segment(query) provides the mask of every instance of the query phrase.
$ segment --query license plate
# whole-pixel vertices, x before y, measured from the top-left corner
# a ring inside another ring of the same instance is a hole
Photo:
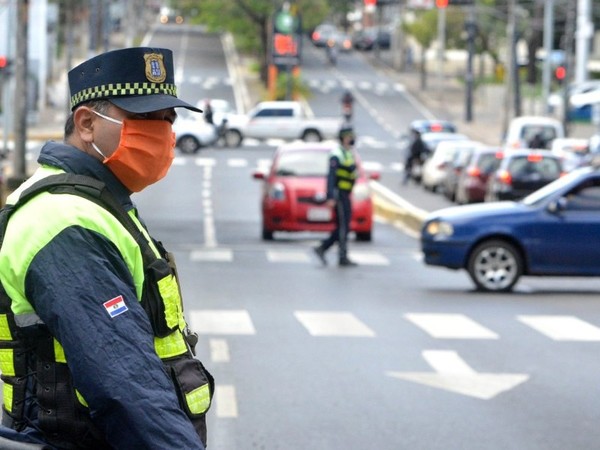
[[[332,220],[332,211],[328,208],[309,208],[307,211],[307,220],[315,222],[326,222]]]

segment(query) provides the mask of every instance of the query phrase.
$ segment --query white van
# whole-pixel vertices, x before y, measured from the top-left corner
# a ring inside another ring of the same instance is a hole
[[[562,124],[559,120],[542,116],[522,116],[512,119],[509,125],[504,142],[505,148],[509,149],[526,148],[530,148],[530,144],[536,135],[540,134],[543,144],[541,145],[536,145],[536,148],[545,148],[549,149],[552,141],[556,138],[565,138],[565,132]]]

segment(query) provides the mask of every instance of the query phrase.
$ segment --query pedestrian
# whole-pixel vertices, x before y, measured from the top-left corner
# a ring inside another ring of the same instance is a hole
[[[341,98],[342,110],[342,114],[345,120],[349,122],[352,118],[353,112],[354,97],[350,90],[346,89],[343,94]]]
[[[407,156],[405,161],[404,176],[404,184],[406,184],[410,178],[415,176],[415,167],[421,165],[427,150],[425,144],[422,139],[420,131],[413,129],[412,132],[412,138]]]
[[[352,210],[351,203],[351,194],[354,183],[358,175],[356,163],[354,158],[353,149],[355,142],[355,134],[352,127],[345,125],[340,128],[339,135],[340,144],[330,155],[327,179],[327,191],[325,204],[335,210],[335,227],[328,238],[324,239],[319,246],[314,249],[315,253],[323,264],[328,264],[324,254],[336,241],[338,244],[338,260],[339,266],[344,267],[356,266],[357,264],[348,258],[347,243],[347,238],[350,226]]]
[[[192,354],[197,336],[188,331],[173,256],[148,234],[130,196],[165,177],[175,154],[172,124],[176,117],[175,108],[182,107],[197,112],[202,111],[176,97],[172,50],[140,47],[111,51],[85,61],[68,73],[71,113],[66,121],[64,142],[47,142],[40,151],[37,171],[8,197],[8,205],[0,215],[0,345],[3,397],[2,438],[22,442],[34,442],[62,449],[204,449],[206,444],[206,415],[214,389],[212,377]],[[31,189],[61,179],[58,188],[46,188],[31,197]],[[64,180],[76,180],[77,188],[70,188]]]
[[[204,116],[204,118],[207,123],[214,126],[213,111],[212,106],[210,100],[207,100],[205,104],[204,111],[203,110]]]

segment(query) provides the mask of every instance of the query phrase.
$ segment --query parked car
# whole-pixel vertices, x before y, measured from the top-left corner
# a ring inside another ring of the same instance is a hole
[[[391,44],[391,35],[390,31],[383,28],[375,27],[361,29],[353,34],[352,39],[352,44],[355,49],[360,50],[371,50],[377,47],[381,49],[389,49]]]
[[[298,142],[281,145],[276,151],[268,174],[258,170],[252,174],[255,179],[263,180],[261,204],[262,220],[262,239],[272,240],[275,232],[293,232],[304,231],[329,232],[334,229],[334,211],[323,204],[326,197],[326,180],[329,167],[330,154],[338,143],[331,141],[321,143],[308,143]],[[349,231],[354,232],[357,240],[368,241],[372,240],[373,218],[373,207],[369,185],[369,179],[379,179],[379,174],[375,172],[368,174],[363,168],[358,155],[355,151],[359,174],[352,192],[352,216]]]
[[[484,145],[477,141],[468,140],[470,141],[446,141],[442,142],[437,146],[448,145],[455,146],[456,150],[452,159],[445,169],[445,171],[440,188],[441,192],[451,201],[455,201],[456,187],[457,187],[458,179],[468,163],[470,157],[476,148],[482,147]]]
[[[176,146],[182,153],[189,154],[198,152],[201,148],[215,144],[218,138],[216,128],[212,125],[207,123],[201,114],[193,113],[180,108],[177,119],[173,125],[173,131],[176,136]]]
[[[575,83],[568,86],[567,91],[567,98],[569,102],[569,112],[568,116],[570,120],[590,120],[591,116],[592,104],[600,99],[600,80],[590,80],[579,83]],[[558,117],[562,117],[564,93],[560,90],[551,94],[548,98],[548,102],[551,112],[555,113]]]
[[[421,133],[435,132],[456,133],[457,129],[455,124],[449,121],[445,120],[427,120],[416,120],[411,122],[409,126],[409,136],[411,131],[415,130]]]
[[[531,150],[515,150],[504,152],[504,156],[498,168],[489,178],[486,193],[486,201],[509,200],[520,199],[560,177],[563,173],[560,158],[547,151]]]
[[[600,172],[597,168],[585,167],[572,172],[517,202],[511,201],[459,206],[439,210],[429,214],[425,220],[421,232],[421,245],[425,264],[453,269],[465,269],[478,290],[497,292],[510,291],[522,276],[600,276]]]
[[[559,157],[564,171],[568,172],[586,163],[586,158],[589,152],[589,144],[587,139],[577,138],[558,138],[552,141],[550,150],[555,155]]]
[[[457,152],[471,141],[453,140],[447,140],[439,143],[430,157],[423,163],[422,178],[422,183],[423,187],[429,190],[434,191],[438,190],[444,183],[448,170],[456,156]]]
[[[432,154],[440,143],[446,141],[465,141],[469,139],[466,135],[460,133],[450,132],[426,132],[421,134],[422,139],[428,149],[430,155]]]
[[[317,47],[325,48],[327,45],[328,40],[334,36],[337,32],[336,26],[330,23],[322,23],[315,28],[311,35],[311,40],[313,44]]]
[[[548,148],[552,140],[565,137],[565,131],[562,123],[555,119],[547,117],[537,116],[519,116],[510,121],[504,141],[505,147],[514,149],[523,148],[530,148],[530,144],[534,137],[539,134],[544,142],[541,146],[536,146],[536,148]]]
[[[455,201],[460,204],[483,202],[485,198],[489,176],[497,170],[503,157],[503,153],[501,149],[497,147],[479,147],[474,150],[464,168],[459,175],[456,186],[455,197]]]
[[[305,141],[320,141],[326,139],[336,139],[342,123],[341,117],[311,117],[303,104],[297,101],[267,101],[259,103],[245,115],[235,114],[229,115],[225,139],[227,146],[232,147],[239,147],[245,137],[260,139],[276,138],[288,140],[301,139]]]

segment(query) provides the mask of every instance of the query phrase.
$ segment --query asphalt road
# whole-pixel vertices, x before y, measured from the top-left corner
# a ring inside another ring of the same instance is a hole
[[[321,267],[310,250],[321,234],[277,235],[273,243],[260,240],[259,183],[251,178],[252,169],[269,161],[275,147],[269,143],[250,143],[238,149],[208,148],[195,155],[178,156],[167,178],[134,198],[152,233],[176,254],[190,326],[201,334],[197,355],[216,376],[217,392],[209,420],[209,448],[222,450],[255,449],[390,449],[590,449],[598,446],[600,313],[597,279],[523,279],[514,294],[494,295],[475,292],[465,273],[425,267],[421,261],[417,239],[379,220],[371,243],[350,242],[351,256],[361,264],[356,268]],[[324,53],[306,47],[303,72],[315,93],[309,102],[316,115],[339,115],[339,97],[346,81],[359,100],[355,116],[362,159],[381,170],[386,187],[425,208],[435,208],[439,197],[418,188],[400,186],[398,135],[412,119],[423,117],[425,112],[391,80],[369,68],[364,58],[353,54],[341,55],[335,68],[326,65]],[[236,99],[219,39],[181,27],[164,27],[153,33],[148,43],[175,49],[181,97],[193,102],[204,97]]]

